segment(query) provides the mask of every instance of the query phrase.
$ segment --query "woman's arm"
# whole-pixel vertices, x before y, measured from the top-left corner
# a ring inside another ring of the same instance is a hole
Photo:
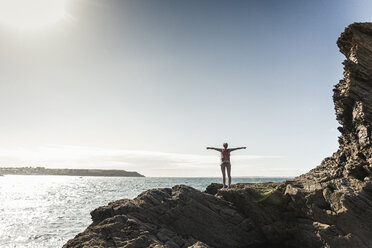
[[[221,149],[212,147],[208,147],[205,149],[210,149],[215,150],[220,152],[223,150]]]
[[[246,149],[246,147],[237,147],[239,148],[234,148],[228,149],[231,151],[233,151],[241,149]]]

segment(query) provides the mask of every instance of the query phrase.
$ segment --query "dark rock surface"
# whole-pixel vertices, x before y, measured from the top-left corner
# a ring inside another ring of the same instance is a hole
[[[278,191],[282,192],[284,197],[288,198],[288,207],[294,209],[298,219],[310,220],[300,228],[301,232],[297,237],[299,241],[320,242],[318,247],[372,247],[372,188],[371,175],[372,149],[371,145],[372,99],[372,23],[355,23],[346,28],[337,42],[341,52],[347,57],[344,63],[344,78],[335,87],[333,96],[337,118],[342,127],[338,127],[341,133],[339,139],[340,149],[331,157],[324,159],[320,166],[293,180],[284,183],[278,187]]]
[[[204,193],[184,185],[179,185],[171,188],[149,190],[141,194],[134,200],[120,200],[92,211],[93,224],[84,232],[68,242],[64,247],[183,247],[256,247],[266,241],[251,219],[241,213],[229,202],[209,194]]]
[[[341,125],[340,129],[339,150],[330,157],[323,160],[319,166],[307,173],[291,180],[280,183],[238,184],[227,190],[222,190],[220,184],[211,184],[204,193],[186,186],[176,186],[171,189],[155,189],[144,192],[133,200],[122,200],[111,203],[107,206],[98,208],[91,213],[93,222],[85,231],[69,241],[64,247],[197,247],[300,247],[364,248],[372,247],[372,148],[371,144],[372,102],[372,23],[356,23],[348,26],[337,42],[341,52],[346,56],[344,78],[334,87],[334,99],[337,118]]]

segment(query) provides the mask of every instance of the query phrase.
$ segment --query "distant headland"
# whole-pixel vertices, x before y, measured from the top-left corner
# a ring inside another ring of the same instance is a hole
[[[122,170],[114,170],[92,169],[54,169],[42,167],[0,167],[0,175],[52,175],[75,176],[94,176],[117,177],[143,177],[145,176],[135,172],[128,171]]]

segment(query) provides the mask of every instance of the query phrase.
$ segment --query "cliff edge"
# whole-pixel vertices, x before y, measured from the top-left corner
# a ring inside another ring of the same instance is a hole
[[[330,157],[324,159],[319,166],[307,173],[291,180],[280,183],[237,184],[228,190],[220,190],[221,185],[211,184],[204,193],[184,185],[179,185],[169,189],[154,189],[146,191],[133,200],[124,199],[99,208],[91,212],[93,222],[87,229],[65,244],[63,248],[92,247],[191,247],[195,248],[216,247],[307,247],[367,248],[372,246],[372,164],[371,128],[372,117],[372,23],[355,23],[346,28],[337,42],[341,52],[347,57],[344,63],[344,77],[334,88],[334,100],[337,119],[340,124],[339,150]]]

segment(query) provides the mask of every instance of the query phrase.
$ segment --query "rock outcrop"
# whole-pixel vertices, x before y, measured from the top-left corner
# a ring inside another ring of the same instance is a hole
[[[211,184],[204,193],[184,185],[176,186],[171,189],[155,189],[144,192],[133,200],[119,200],[91,212],[93,222],[87,229],[66,244],[64,248],[91,247],[220,247],[305,247],[363,248],[372,247],[372,148],[371,144],[372,102],[372,23],[355,23],[346,28],[337,43],[341,52],[346,56],[344,78],[334,87],[334,100],[337,119],[341,125],[340,129],[339,150],[330,157],[323,160],[319,166],[307,173],[291,180],[280,183],[238,184],[227,190],[221,190],[221,185]]]
[[[91,212],[93,223],[87,230],[68,242],[64,247],[195,247],[257,247],[266,241],[251,219],[239,212],[237,208],[227,201],[184,185],[179,185],[171,188],[149,190],[141,194],[134,200],[122,200],[111,203],[107,206],[99,208]]]
[[[299,230],[303,231],[296,237],[300,240],[307,240],[311,243],[319,242],[318,247],[372,247],[372,195],[371,169],[372,155],[371,137],[372,109],[372,23],[355,23],[347,27],[337,42],[340,50],[346,57],[344,64],[344,78],[334,88],[334,100],[337,119],[342,126],[338,128],[342,134],[339,138],[340,149],[331,157],[324,159],[320,166],[290,182],[286,182],[278,187],[285,197],[289,197],[288,207],[292,207],[299,218],[311,221]]]

